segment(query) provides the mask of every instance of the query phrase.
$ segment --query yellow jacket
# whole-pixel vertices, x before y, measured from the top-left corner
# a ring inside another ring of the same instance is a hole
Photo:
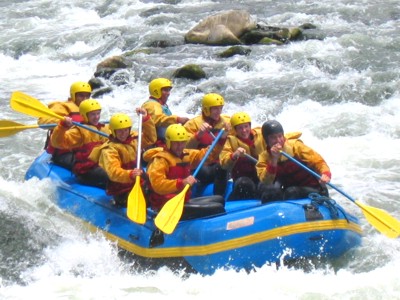
[[[256,165],[257,173],[260,181],[266,184],[271,184],[278,180],[284,187],[300,185],[305,186],[318,186],[318,180],[307,171],[289,160],[285,156],[281,155],[279,159],[277,168],[271,165],[271,157],[268,148],[259,155],[259,159]],[[301,162],[319,174],[326,174],[331,176],[330,169],[321,155],[303,143],[298,137],[300,137],[301,133],[294,133],[291,135],[285,135],[286,140],[282,150]]]
[[[128,183],[133,187],[134,181],[131,175],[133,169],[138,167],[137,166],[138,132],[132,131],[131,136],[123,143],[112,137],[102,145],[93,149],[89,157],[93,161],[98,162],[101,167],[105,170],[109,177],[110,181],[114,182],[123,183],[123,184]],[[155,143],[156,138],[156,133],[154,124],[151,118],[143,119],[142,134],[142,149]]]
[[[199,164],[208,150],[208,148],[204,148],[200,150],[194,149],[184,149],[183,154],[180,158],[176,156],[168,150],[158,147],[146,151],[143,156],[143,159],[149,163],[147,167],[147,174],[149,178],[151,188],[153,192],[150,196],[150,203],[153,209],[159,209],[171,198],[183,190],[184,186],[183,179],[190,175],[192,170],[196,168]],[[215,160],[222,147],[222,144],[217,143],[215,147],[211,152],[206,161],[207,162]],[[187,193],[187,198],[189,198],[190,193]]]
[[[53,102],[48,105],[48,108],[58,115],[63,116],[68,116],[72,118],[76,121],[81,121],[83,120],[79,112],[79,107],[72,101],[67,101],[63,102],[59,101],[60,102]],[[38,119],[38,124],[46,124],[57,123],[61,120],[60,119],[53,117],[42,117]]]
[[[209,133],[204,133],[202,137],[198,138],[197,134],[199,130],[201,125],[206,122],[210,124],[214,128],[210,131],[217,137],[219,131],[225,127],[225,123],[230,123],[230,116],[222,114],[218,122],[213,122],[213,120],[208,120],[202,115],[197,116],[191,119],[184,124],[184,126],[189,133],[190,133],[191,137],[186,146],[186,148],[193,149],[200,149],[211,145],[214,139]]]
[[[52,146],[60,149],[73,150],[77,148],[82,147],[86,144],[96,142],[103,142],[107,141],[107,137],[101,135],[83,128],[76,126],[69,128],[63,126],[63,121],[60,121],[56,127],[55,127],[51,136],[51,144]],[[108,135],[111,133],[107,124],[99,128],[93,125],[85,124],[85,126],[89,127],[95,130],[100,131]]]
[[[227,139],[221,152],[219,156],[220,162],[222,168],[228,170],[232,170],[236,164],[237,160],[233,160],[232,157],[233,153],[240,147],[245,149],[247,154],[253,157],[258,161],[258,156],[261,152],[265,150],[265,143],[261,131],[261,127],[251,129],[251,133],[253,145],[250,145],[244,141],[240,140],[236,135],[228,135]],[[249,161],[247,162],[252,165],[253,169],[254,167],[256,165],[247,158],[242,159]]]

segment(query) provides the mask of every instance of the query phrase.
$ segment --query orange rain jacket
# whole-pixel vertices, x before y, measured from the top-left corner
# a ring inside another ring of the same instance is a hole
[[[199,164],[208,150],[208,147],[200,150],[194,149],[184,149],[183,154],[180,158],[176,156],[168,150],[158,147],[146,151],[143,156],[144,160],[148,162],[147,173],[149,178],[151,191],[149,201],[152,208],[157,211],[170,199],[175,196],[184,189],[183,179],[187,177],[191,174],[191,170],[196,168]],[[206,161],[207,162],[215,160],[222,148],[223,144],[219,141],[211,152]],[[185,196],[185,201],[189,201],[191,193],[189,189]]]
[[[75,163],[73,167],[73,172],[76,174],[81,174],[98,165],[89,160],[88,158],[93,148],[102,144],[107,140],[107,138],[99,134],[77,126],[69,128],[63,126],[63,121],[60,121],[58,125],[55,127],[51,136],[51,145],[56,148],[62,149],[74,152],[75,159]],[[104,132],[105,134],[109,135],[110,133],[108,125],[100,124],[96,126],[85,124],[85,126],[90,127],[98,131]]]
[[[132,131],[131,136],[126,141],[121,142],[110,135],[110,140],[99,147],[95,147],[88,158],[98,163],[106,172],[110,181],[106,189],[107,195],[119,195],[127,192],[131,190],[135,184],[135,180],[132,176],[133,169],[138,167],[137,166],[138,132]],[[156,140],[156,132],[154,124],[150,116],[142,118],[143,127],[142,128],[142,149],[154,144]]]
[[[266,184],[272,184],[277,181],[279,181],[283,187],[296,186],[320,187],[319,180],[303,168],[282,155],[280,156],[277,167],[275,167],[270,164],[271,159],[269,149],[268,148],[260,154],[258,163],[256,165],[257,173],[260,181]],[[283,151],[319,174],[325,174],[331,177],[330,169],[322,156],[312,149],[304,144],[298,137],[300,137],[301,133],[293,133],[293,136],[285,135],[286,140],[283,149]]]

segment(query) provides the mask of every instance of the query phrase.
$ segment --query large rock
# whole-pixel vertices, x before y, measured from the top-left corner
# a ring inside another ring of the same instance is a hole
[[[185,36],[185,42],[189,43],[215,45],[234,45],[241,44],[240,36],[257,26],[256,22],[247,11],[241,10],[232,10],[211,16],[205,19],[189,31]]]

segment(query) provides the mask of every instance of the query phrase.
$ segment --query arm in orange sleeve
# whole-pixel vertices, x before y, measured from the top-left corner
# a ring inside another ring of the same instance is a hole
[[[152,187],[155,192],[161,195],[178,193],[181,180],[177,179],[167,179],[167,174],[169,170],[169,162],[165,158],[159,157],[155,157],[148,167],[147,172],[150,182]]]

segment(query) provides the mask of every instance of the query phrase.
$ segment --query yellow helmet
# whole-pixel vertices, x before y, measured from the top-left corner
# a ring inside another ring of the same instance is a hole
[[[151,96],[157,99],[159,99],[160,98],[162,94],[161,89],[167,87],[173,88],[172,87],[172,83],[169,79],[163,78],[157,78],[153,80],[152,80],[149,85],[149,92]]]
[[[188,141],[189,139],[189,135],[184,126],[180,124],[172,124],[167,127],[165,134],[166,145],[168,149],[170,149],[172,141],[177,142]]]
[[[116,137],[115,130],[127,128],[132,127],[132,122],[129,116],[125,114],[121,113],[117,113],[113,115],[112,115],[110,119],[109,126],[113,136]]]
[[[70,97],[75,104],[76,97],[76,93],[83,92],[92,93],[92,89],[89,83],[79,81],[81,82],[74,82],[70,87]]]
[[[101,106],[96,99],[86,99],[86,100],[82,101],[79,106],[79,110],[80,114],[83,118],[85,122],[88,122],[88,119],[87,114],[90,112],[97,110],[101,110]]]
[[[249,115],[247,113],[243,112],[239,112],[234,114],[231,116],[230,122],[233,128],[238,125],[246,123],[251,123],[251,119]]]
[[[223,106],[224,104],[224,99],[221,95],[214,93],[210,93],[205,95],[204,94],[202,101],[202,112],[203,112],[205,116],[210,116],[210,108],[212,107],[219,106]]]

